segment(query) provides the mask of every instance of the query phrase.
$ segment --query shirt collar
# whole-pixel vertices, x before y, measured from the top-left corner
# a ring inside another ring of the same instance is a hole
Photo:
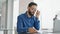
[[[32,18],[35,16],[29,17],[28,17],[27,12],[25,12],[25,16],[28,18]]]

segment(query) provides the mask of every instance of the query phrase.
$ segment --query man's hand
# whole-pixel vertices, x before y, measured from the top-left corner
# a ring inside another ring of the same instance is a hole
[[[28,29],[29,33],[36,33],[37,31],[37,30],[33,28],[30,28]]]
[[[37,10],[36,15],[36,16],[38,19],[40,15],[40,11]]]

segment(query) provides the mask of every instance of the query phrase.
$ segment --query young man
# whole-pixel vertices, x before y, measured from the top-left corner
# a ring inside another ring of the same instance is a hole
[[[40,11],[37,10],[37,4],[33,2],[29,3],[29,4],[27,9],[29,10],[25,11],[27,12],[18,16],[17,25],[17,30],[18,34],[21,34],[29,32],[29,33],[33,33],[37,32],[38,29],[39,31],[40,26],[39,15],[40,15]],[[35,17],[34,15],[35,13]]]

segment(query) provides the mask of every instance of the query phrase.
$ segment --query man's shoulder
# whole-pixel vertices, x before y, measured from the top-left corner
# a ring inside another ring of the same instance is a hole
[[[20,18],[24,17],[24,14],[21,14],[17,17],[22,17]]]

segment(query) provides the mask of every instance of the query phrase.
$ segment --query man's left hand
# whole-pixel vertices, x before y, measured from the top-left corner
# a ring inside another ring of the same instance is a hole
[[[41,11],[37,10],[36,15],[37,18],[39,18],[40,14],[40,12]]]

